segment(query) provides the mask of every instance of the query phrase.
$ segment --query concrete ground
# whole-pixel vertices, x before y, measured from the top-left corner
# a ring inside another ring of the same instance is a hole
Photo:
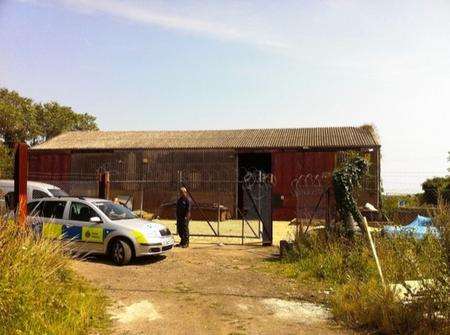
[[[234,238],[226,237],[192,237],[192,242],[203,243],[213,243],[236,244],[257,244],[261,242],[261,238],[255,238],[255,233],[258,234],[258,228],[262,231],[262,227],[259,225],[257,220],[251,220],[242,224],[242,220],[229,220],[218,223],[216,222],[210,222],[214,230],[222,235],[231,235],[238,236]],[[278,246],[281,239],[290,239],[294,237],[295,227],[290,225],[288,221],[273,221],[273,245]],[[206,221],[191,221],[189,225],[191,234],[215,234]],[[174,220],[158,220],[158,222],[165,224],[174,234],[176,231],[176,224]],[[242,234],[242,228],[244,231],[244,240],[240,237]]]
[[[94,258],[86,261],[74,260],[73,265],[76,271],[98,286],[103,287],[114,303],[110,312],[114,320],[112,333],[117,335],[132,334],[305,334],[348,334],[353,333],[334,324],[328,309],[314,301],[321,301],[319,296],[293,280],[260,270],[267,260],[272,259],[277,250],[273,247],[246,246],[207,244],[193,244],[189,249],[175,249],[164,256],[139,259],[130,265],[122,267],[113,266],[106,258]]]

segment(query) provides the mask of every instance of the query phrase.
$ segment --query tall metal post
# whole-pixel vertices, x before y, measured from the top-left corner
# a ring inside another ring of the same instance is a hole
[[[100,172],[99,177],[99,185],[98,194],[99,198],[105,199],[109,199],[110,195],[110,175],[108,171],[103,171],[105,172]]]
[[[331,207],[330,194],[330,186],[327,190],[326,199],[326,222],[325,227],[326,225],[326,231],[329,232],[331,231],[331,210],[330,205]]]
[[[27,190],[28,168],[28,148],[27,144],[23,143],[17,143],[15,149],[14,176],[14,202],[16,213],[16,222],[21,229],[25,229],[26,225],[27,209]]]
[[[144,191],[144,182],[146,182],[148,178],[148,168],[149,170],[148,160],[147,158],[143,158],[141,162],[147,166],[146,169],[142,169],[143,173],[141,173],[141,187],[140,206],[140,213],[141,219],[143,216],[143,209]],[[144,176],[145,174],[145,178]]]
[[[260,169],[258,176],[258,210],[261,214],[261,195],[262,177],[262,172]],[[261,221],[259,218],[258,223],[258,231],[261,237]]]

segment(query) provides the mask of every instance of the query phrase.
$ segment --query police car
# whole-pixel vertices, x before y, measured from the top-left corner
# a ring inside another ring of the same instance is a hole
[[[71,240],[71,248],[82,253],[105,254],[110,256],[115,264],[122,265],[128,264],[133,257],[160,254],[167,252],[174,247],[174,240],[170,231],[166,226],[155,222],[140,219],[127,208],[120,204],[114,203],[108,200],[92,198],[76,197],[52,198],[48,197],[28,202],[28,210],[30,223],[37,233],[48,238],[62,238]]]

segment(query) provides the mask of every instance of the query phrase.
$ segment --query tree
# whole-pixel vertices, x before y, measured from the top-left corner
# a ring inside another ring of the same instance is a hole
[[[71,130],[74,131],[83,131],[98,130],[98,127],[96,123],[96,117],[86,113],[82,113],[84,114],[75,114],[75,121],[73,125]]]
[[[62,133],[67,131],[90,130],[97,130],[96,119],[94,116],[87,114],[80,114],[73,111],[71,107],[61,105],[55,101],[39,104],[34,103],[31,99],[20,96],[17,92],[9,90],[5,88],[0,88],[0,137],[9,148],[13,148],[14,142],[18,141],[27,142],[33,145],[45,141]]]
[[[422,188],[424,192],[422,196],[424,202],[428,204],[437,205],[439,196],[442,196],[443,200],[450,203],[450,177],[436,177],[428,179],[422,184]]]
[[[13,161],[12,154],[10,149],[0,142],[0,178],[11,178],[13,174]]]
[[[74,112],[70,107],[61,105],[53,101],[51,102],[37,105],[36,107],[37,123],[39,131],[39,136],[33,140],[36,143],[42,142],[50,139],[66,131],[83,130],[98,130],[97,126],[95,122],[96,118],[88,114],[79,114]]]
[[[36,111],[32,99],[21,97],[17,92],[9,90],[5,88],[0,88],[0,135],[7,146],[12,148],[15,142],[28,140],[38,135],[38,128],[36,122]]]

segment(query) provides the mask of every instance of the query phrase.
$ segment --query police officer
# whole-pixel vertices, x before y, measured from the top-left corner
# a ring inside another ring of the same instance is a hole
[[[180,187],[180,196],[176,204],[177,230],[181,240],[180,243],[180,247],[185,248],[189,247],[189,221],[191,217],[191,200],[189,199],[187,189],[184,187]]]

